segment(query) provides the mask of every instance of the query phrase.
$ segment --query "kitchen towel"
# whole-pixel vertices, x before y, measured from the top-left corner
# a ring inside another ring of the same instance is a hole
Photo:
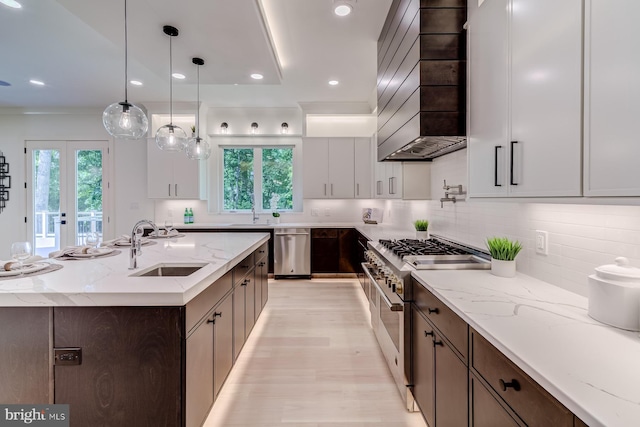
[[[76,254],[87,254],[90,248],[89,246],[70,246],[60,250],[54,251],[49,253],[49,258],[55,258],[70,257]]]

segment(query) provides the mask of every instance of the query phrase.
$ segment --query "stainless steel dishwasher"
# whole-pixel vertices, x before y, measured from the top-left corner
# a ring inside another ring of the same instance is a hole
[[[274,278],[278,278],[294,276],[301,277],[310,277],[310,257],[311,237],[309,228],[276,228],[274,235]]]

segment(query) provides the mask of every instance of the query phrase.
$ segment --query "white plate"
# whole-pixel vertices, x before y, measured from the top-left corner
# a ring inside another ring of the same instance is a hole
[[[9,271],[3,270],[5,269],[0,269],[0,277],[9,276],[16,276],[22,273],[26,274],[29,273],[36,272],[42,270],[46,268],[51,264],[48,263],[33,263],[25,266],[21,269],[15,268]]]
[[[171,232],[170,234],[162,234],[162,230],[161,233],[158,237],[154,234],[149,234],[148,238],[149,237],[151,239],[162,239],[171,238],[182,237],[185,235],[183,234]]]
[[[116,250],[112,248],[89,248],[86,254],[80,253],[75,253],[67,255],[66,257],[77,258],[90,258],[102,256],[110,254]]]

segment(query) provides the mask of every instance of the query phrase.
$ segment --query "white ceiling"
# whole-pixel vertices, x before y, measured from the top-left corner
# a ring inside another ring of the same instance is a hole
[[[128,0],[129,78],[144,81],[143,87],[129,86],[129,101],[136,103],[168,102],[169,96],[169,37],[162,32],[163,25],[174,25],[181,33],[173,41],[173,70],[187,75],[185,81],[174,80],[174,102],[193,102],[196,96],[196,66],[190,61],[195,55],[203,58],[206,64],[200,68],[201,100],[212,107],[290,107],[304,105],[326,106],[325,112],[340,112],[340,105],[370,105],[375,90],[377,40],[392,0],[358,0],[351,15],[341,18],[333,14],[331,0]],[[0,79],[12,85],[0,87],[0,107],[17,107],[33,111],[55,107],[76,108],[101,107],[124,99],[124,0],[19,0],[24,8],[12,9],[0,4]],[[266,77],[258,82],[248,76],[256,71]],[[28,83],[31,78],[46,82],[43,88]],[[341,83],[333,87],[326,83],[333,78]]]

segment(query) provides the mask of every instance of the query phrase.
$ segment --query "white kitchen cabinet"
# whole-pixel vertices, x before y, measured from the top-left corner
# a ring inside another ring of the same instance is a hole
[[[584,163],[585,173],[584,196],[640,196],[640,170],[637,165],[640,154],[636,125],[640,112],[640,82],[637,77],[640,70],[640,52],[635,31],[636,20],[640,13],[640,3],[636,0],[587,0],[585,5],[585,110],[584,131],[585,153]]]
[[[153,138],[147,139],[147,194],[149,198],[172,199],[198,199],[200,196],[200,161],[191,160],[182,152],[174,152],[164,151],[158,148]]]
[[[470,197],[524,197],[581,196],[582,175],[581,160],[582,0],[491,0],[482,2],[469,2],[468,50],[469,101],[468,152]]]
[[[354,138],[305,138],[303,142],[304,158],[304,198],[334,198],[339,199],[354,198],[355,177],[354,168],[355,155],[354,150]]]
[[[393,162],[387,161],[385,162],[376,162],[374,167],[375,169],[375,198],[388,199],[402,199],[403,177],[403,166],[402,162]]]
[[[373,164],[372,159],[372,140],[369,138],[355,138],[354,145],[354,150],[355,161],[354,165],[355,185],[355,198],[368,199],[372,198],[372,168]]]

